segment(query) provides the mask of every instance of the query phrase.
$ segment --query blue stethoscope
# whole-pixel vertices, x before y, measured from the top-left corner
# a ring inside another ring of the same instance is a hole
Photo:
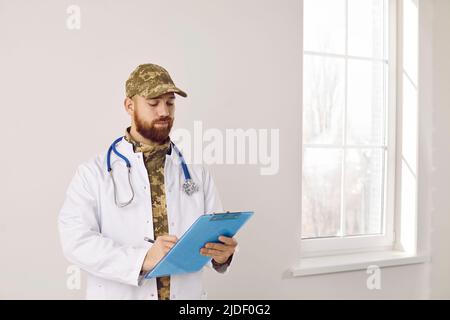
[[[113,142],[109,148],[107,154],[107,169],[111,176],[113,182],[114,192],[114,199],[117,206],[121,208],[127,206],[133,201],[134,197],[134,191],[131,180],[131,164],[128,158],[119,152],[116,148],[116,144],[121,141],[124,137],[120,137]],[[120,158],[124,160],[128,169],[128,179],[130,188],[132,192],[131,198],[127,201],[122,203],[118,201],[117,196],[117,190],[112,168],[111,165],[111,152],[113,152]],[[184,158],[182,154],[171,140],[170,145],[178,155],[181,162],[181,166],[183,171],[184,177],[183,189],[185,193],[189,196],[198,191],[198,186],[192,179]]]

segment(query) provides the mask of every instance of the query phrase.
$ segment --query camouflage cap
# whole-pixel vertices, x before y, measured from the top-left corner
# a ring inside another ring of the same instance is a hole
[[[153,64],[142,64],[137,67],[130,75],[126,83],[126,95],[130,98],[137,94],[138,94],[146,98],[154,98],[166,93],[171,92],[179,94],[180,96],[187,97],[186,93],[175,86],[168,72],[163,67]]]

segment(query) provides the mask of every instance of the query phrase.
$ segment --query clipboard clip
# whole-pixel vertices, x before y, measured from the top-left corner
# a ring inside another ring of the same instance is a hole
[[[226,213],[214,214],[210,219],[210,221],[216,221],[229,220],[236,219],[242,214],[240,213],[230,213],[228,210]]]

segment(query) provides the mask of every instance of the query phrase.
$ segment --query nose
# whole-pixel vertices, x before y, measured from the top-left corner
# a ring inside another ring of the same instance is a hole
[[[164,117],[169,116],[169,108],[166,103],[165,101],[161,101],[158,107],[158,116],[160,117]]]

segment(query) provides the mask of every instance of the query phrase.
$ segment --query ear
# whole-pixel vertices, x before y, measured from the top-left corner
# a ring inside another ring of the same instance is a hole
[[[135,107],[133,99],[126,97],[124,101],[124,107],[126,112],[131,116],[133,115],[134,111],[134,107]]]

